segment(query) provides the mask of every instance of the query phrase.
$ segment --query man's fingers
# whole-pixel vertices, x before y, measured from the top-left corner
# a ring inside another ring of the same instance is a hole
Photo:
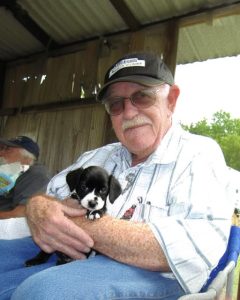
[[[67,255],[73,259],[84,259],[86,258],[86,254],[84,253],[88,253],[91,249],[88,248],[86,249],[87,251],[82,252],[75,249],[71,247],[60,245],[62,244],[58,244],[59,247],[56,247],[61,250],[57,250]],[[42,244],[42,245],[41,249],[47,253],[52,253],[56,251],[50,245],[46,244]]]
[[[44,251],[51,252],[56,250],[64,252],[65,247],[70,247],[75,248],[76,251],[84,252],[88,252],[92,248],[94,243],[91,237],[83,230],[70,220],[66,218],[59,220],[57,218],[57,222],[48,227],[42,227],[42,230],[37,232],[34,236],[35,241]],[[47,248],[46,245],[50,246],[50,248]]]
[[[61,222],[61,228],[59,224],[59,228],[57,225],[58,231],[57,233],[56,231],[56,236],[58,240],[65,244],[70,244],[74,243],[74,246],[78,248],[79,250],[84,251],[84,249],[82,249],[82,245],[86,245],[84,246],[87,247],[92,248],[94,243],[93,239],[83,230],[72,221],[66,218]]]
[[[41,244],[41,248],[44,252],[48,253],[52,253],[56,251],[50,246],[51,245],[45,244],[41,243],[43,244]]]
[[[60,243],[56,243],[56,244],[58,251],[59,251],[65,254],[74,259],[82,259],[86,258],[86,253],[87,253],[92,249],[86,248],[84,245],[83,248],[88,251],[82,251],[72,247],[72,245],[70,246],[64,244],[64,245]]]
[[[77,208],[63,205],[62,212],[63,210],[63,213],[69,217],[75,217],[82,216],[86,214],[87,210],[82,208]]]
[[[28,208],[28,222],[30,226],[34,241],[46,252],[50,253],[56,251],[56,250],[64,253],[75,259],[81,259],[85,257],[84,253],[89,252],[94,243],[93,239],[82,229],[73,222],[70,218],[83,218],[86,213],[86,210],[80,207],[76,208],[76,203],[70,199],[70,203],[62,203],[46,196],[39,196],[29,201]]]

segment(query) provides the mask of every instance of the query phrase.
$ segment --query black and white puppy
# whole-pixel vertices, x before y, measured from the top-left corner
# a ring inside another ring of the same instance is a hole
[[[66,181],[68,185],[71,192],[71,197],[78,200],[82,207],[87,208],[86,218],[93,220],[100,218],[106,211],[108,198],[110,203],[114,203],[115,200],[122,192],[120,184],[116,178],[112,175],[109,175],[106,170],[101,167],[95,166],[91,166],[84,169],[80,168],[69,172],[66,176]],[[47,261],[52,254],[47,253],[43,251],[40,251],[37,256],[25,262],[25,266],[29,267],[35,265],[41,264]],[[57,263],[58,265],[66,263],[73,260],[66,255],[57,251],[56,252],[58,258]]]
[[[85,169],[80,168],[76,170],[69,172],[66,177],[66,180],[72,193],[70,197],[77,199],[81,205],[83,207],[87,209],[86,217],[89,219],[95,219],[99,218],[106,212],[107,198],[109,198],[110,203],[113,203],[117,197],[121,194],[121,187],[119,183],[116,178],[112,175],[108,175],[105,169],[95,166],[91,166]]]

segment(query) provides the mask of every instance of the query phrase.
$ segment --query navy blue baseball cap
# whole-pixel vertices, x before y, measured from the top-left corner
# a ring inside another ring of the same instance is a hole
[[[33,154],[36,158],[38,158],[40,150],[38,144],[30,138],[26,136],[18,136],[18,137],[10,139],[4,139],[0,138],[0,144],[3,144],[10,147],[15,147],[22,148]]]

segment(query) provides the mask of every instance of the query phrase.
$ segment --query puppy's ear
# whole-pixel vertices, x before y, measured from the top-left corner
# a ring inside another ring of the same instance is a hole
[[[110,203],[113,203],[117,197],[121,194],[122,191],[121,186],[118,180],[112,175],[110,175],[109,178],[109,197]]]
[[[71,171],[66,175],[66,181],[69,186],[71,192],[75,189],[81,175],[84,169],[82,168],[78,168],[78,169]]]

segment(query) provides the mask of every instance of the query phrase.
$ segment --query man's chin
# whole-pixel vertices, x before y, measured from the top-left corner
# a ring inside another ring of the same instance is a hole
[[[125,139],[125,145],[128,149],[132,149],[129,151],[134,153],[139,151],[143,151],[146,149],[151,148],[152,145],[154,145],[155,139],[149,134],[144,133],[140,132],[132,131],[131,132],[129,131],[124,135]],[[135,151],[130,151],[133,150]]]

